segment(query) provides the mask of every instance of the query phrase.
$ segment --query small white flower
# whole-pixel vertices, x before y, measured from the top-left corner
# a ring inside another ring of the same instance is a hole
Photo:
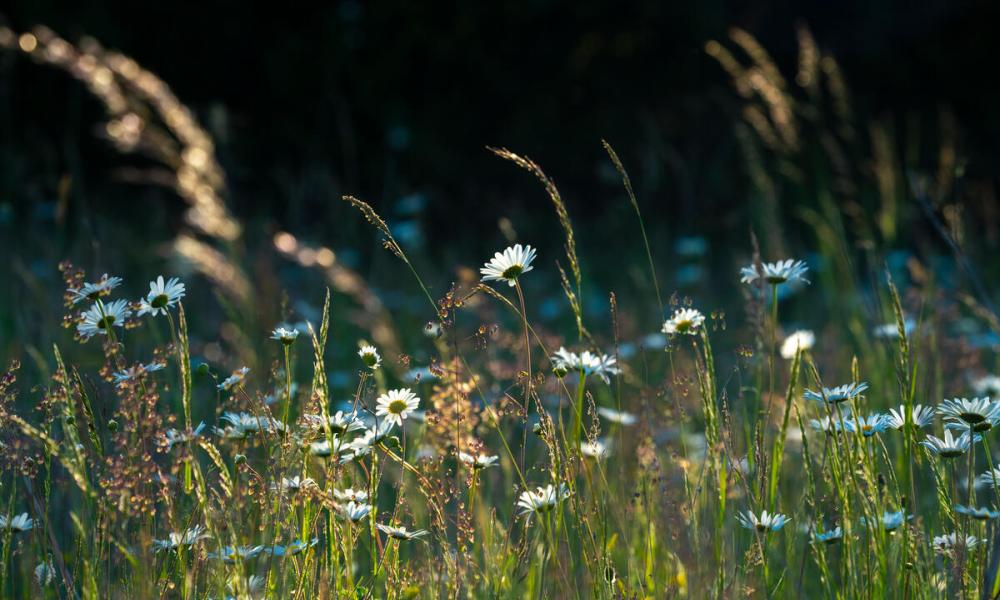
[[[283,327],[277,327],[272,332],[271,339],[279,341],[285,345],[290,345],[295,342],[300,332],[296,329],[287,329]]]
[[[365,503],[358,503],[351,501],[345,505],[341,505],[339,508],[341,515],[352,522],[358,522],[365,518],[370,513],[372,506]]]
[[[334,497],[339,501],[344,502],[348,502],[363,503],[367,502],[368,496],[367,490],[348,488],[343,490],[333,490]]]
[[[663,333],[670,335],[695,335],[698,330],[703,326],[705,319],[704,315],[698,310],[689,308],[680,308],[675,311],[670,319],[666,320],[661,329]]]
[[[230,438],[242,438],[251,433],[263,432],[268,433],[280,432],[286,429],[285,424],[271,417],[254,415],[244,412],[239,413],[225,412],[220,419],[230,425],[224,430],[215,429],[217,434]]]
[[[595,440],[593,441],[581,441],[580,446],[580,451],[583,456],[599,460],[607,458],[611,452],[609,447],[603,442],[599,440]]]
[[[35,579],[40,587],[44,587],[50,584],[54,581],[56,572],[52,564],[51,557],[47,561],[41,562],[35,567],[34,572]]]
[[[332,433],[340,435],[354,431],[365,429],[364,423],[358,418],[356,413],[346,413],[343,411],[340,411],[327,417],[327,425]],[[324,432],[324,420],[322,415],[310,414],[304,414],[302,418],[303,423],[306,427],[315,432]]]
[[[873,336],[880,338],[898,338],[899,334],[899,328],[897,322],[893,322],[880,325],[873,328]],[[906,336],[910,336],[917,326],[914,320],[906,318],[908,319],[904,319],[904,332]]]
[[[249,372],[249,368],[244,366],[232,372],[232,374],[221,382],[217,387],[221,390],[228,391],[241,384]]]
[[[84,301],[89,300],[93,301],[99,298],[107,295],[116,287],[122,283],[121,277],[110,277],[105,273],[97,283],[86,283],[80,288],[72,288],[67,291],[73,296],[72,304],[77,304]]]
[[[985,507],[975,507],[960,505],[955,505],[955,512],[968,516],[976,520],[982,520],[982,521],[994,519],[1000,517],[1000,511],[992,510]]]
[[[810,425],[813,430],[823,432],[828,434],[837,433],[850,430],[847,417],[844,419],[842,424],[837,418],[826,416],[820,419],[810,419]]]
[[[1000,377],[992,374],[988,374],[978,378],[972,382],[972,388],[977,396],[1000,397]]]
[[[631,413],[623,411],[618,411],[614,409],[605,407],[597,407],[597,413],[602,417],[613,423],[616,423],[625,426],[630,426],[637,423],[637,417]]]
[[[934,537],[932,542],[935,552],[943,554],[951,551],[957,547],[961,547],[967,550],[976,546],[981,542],[978,538],[972,535],[968,535],[963,537],[953,532],[954,533]]]
[[[277,544],[269,548],[265,548],[265,552],[269,552],[274,556],[282,557],[295,555],[315,546],[319,543],[319,539],[314,537],[308,543],[301,540],[296,540],[286,546],[278,545]]]
[[[780,351],[782,358],[790,360],[794,358],[798,350],[805,352],[813,347],[815,343],[815,336],[813,332],[808,330],[798,330],[786,337],[782,344]]]
[[[832,404],[844,402],[855,398],[868,389],[869,385],[865,382],[856,383],[856,382],[831,388],[824,387],[821,392],[806,390],[803,395],[807,399]]]
[[[520,495],[517,505],[521,509],[519,515],[529,515],[533,513],[544,514],[552,510],[560,502],[569,497],[572,493],[565,484],[560,484],[558,488],[550,484],[545,487],[537,487],[535,491],[526,490]]]
[[[499,459],[498,455],[489,456],[484,454],[472,455],[463,452],[459,452],[458,457],[460,461],[476,470],[484,469],[489,467],[496,466]]]
[[[14,532],[25,532],[31,530],[33,527],[33,520],[29,517],[27,512],[11,517],[4,515],[0,515],[0,530],[10,530]]]
[[[963,424],[966,428],[971,427],[974,432],[989,431],[1000,419],[1000,402],[991,401],[987,396],[983,398],[957,398],[943,401],[937,408],[937,413],[943,416],[948,421]]]
[[[761,532],[778,531],[784,527],[790,520],[787,516],[779,513],[770,513],[765,510],[759,516],[750,511],[744,511],[738,514],[737,519],[744,528]]]
[[[394,423],[399,426],[402,426],[402,422],[414,411],[418,408],[420,400],[409,388],[401,388],[393,390],[381,395],[376,402],[376,415],[380,417],[384,417],[386,421]]]
[[[150,283],[150,289],[145,298],[140,301],[138,316],[149,314],[153,316],[166,315],[169,309],[175,306],[185,295],[185,286],[178,278],[173,277],[165,282],[162,275]]]
[[[212,552],[208,553],[208,558],[219,559],[228,564],[232,564],[240,560],[245,560],[256,557],[263,552],[265,546],[258,545],[256,546],[238,546],[234,547],[226,546],[222,548],[217,552]]]
[[[85,341],[96,335],[106,335],[111,327],[123,327],[126,320],[132,313],[126,300],[120,299],[109,303],[96,303],[81,315],[81,322],[77,324],[77,332]]]
[[[331,446],[331,441],[326,439],[309,444],[309,452],[311,455],[323,458],[330,456],[341,451],[343,444],[339,437],[334,434]]]
[[[952,433],[950,429],[944,430],[944,438],[940,438],[930,435],[918,443],[933,453],[943,458],[954,458],[965,454],[969,449],[972,443],[981,441],[981,437],[977,434],[973,440],[968,431],[960,435],[957,439],[953,437]]]
[[[204,527],[199,524],[181,533],[177,532],[169,532],[167,539],[160,540],[154,539],[153,544],[156,552],[163,550],[175,550],[182,546],[188,547],[193,545],[206,538],[210,537],[206,532]]]
[[[289,478],[282,477],[280,483],[275,483],[271,485],[271,490],[278,491],[294,494],[304,489],[316,487],[316,482],[310,478],[301,478],[297,476]]]
[[[520,243],[505,249],[503,253],[497,252],[494,257],[481,268],[482,281],[506,281],[511,287],[515,286],[516,282],[520,275],[534,269],[531,265],[536,255],[535,251],[530,245],[522,247]]]
[[[163,362],[154,362],[144,365],[140,364],[130,368],[113,373],[114,383],[122,383],[136,379],[144,374],[163,370],[167,365]]]
[[[610,383],[610,375],[616,375],[620,373],[616,358],[610,355],[593,353],[586,351],[578,354],[569,351],[564,347],[560,347],[552,356],[553,367],[557,374],[565,374],[571,371],[580,371],[586,376],[595,375],[606,383]]]
[[[827,544],[832,544],[840,541],[843,537],[843,529],[839,526],[833,529],[821,532],[814,531],[812,535],[814,541]]]
[[[358,355],[369,369],[373,371],[379,368],[382,360],[376,348],[371,345],[364,345],[359,350]]]
[[[387,419],[378,423],[377,427],[370,428],[362,435],[351,441],[343,450],[344,454],[341,458],[341,463],[346,463],[371,453],[372,448],[386,438],[395,426],[393,421]]]
[[[922,428],[932,423],[935,415],[935,409],[917,404],[912,407],[911,416],[911,421],[914,427]],[[905,425],[905,418],[906,412],[905,405],[900,405],[898,409],[890,409],[889,422],[890,427],[897,430],[902,430]]]
[[[171,450],[175,445],[186,443],[195,439],[200,436],[207,425],[202,421],[195,430],[183,432],[176,429],[168,429],[164,434],[167,447],[167,450]]]
[[[761,277],[768,284],[775,285],[791,281],[800,280],[806,283],[810,283],[804,276],[809,269],[804,261],[790,259],[771,263],[755,264],[741,269],[741,283],[751,283]]]
[[[883,432],[890,428],[890,416],[878,413],[872,413],[866,417],[859,415],[853,415],[844,421],[848,431],[853,433],[860,432],[864,437],[870,437]]]
[[[408,531],[404,526],[397,527],[386,525],[380,523],[376,525],[378,529],[392,538],[400,540],[412,540],[422,538],[430,533],[426,530],[420,529],[412,531]]]

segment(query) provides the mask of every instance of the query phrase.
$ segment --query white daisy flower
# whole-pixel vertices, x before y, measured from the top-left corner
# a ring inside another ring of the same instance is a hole
[[[552,510],[560,502],[569,497],[572,493],[564,483],[557,488],[551,484],[544,487],[537,487],[535,491],[527,490],[521,493],[517,505],[521,509],[519,515],[529,515],[533,513],[544,514]]]
[[[917,404],[912,407],[911,414],[911,421],[914,427],[922,428],[932,423],[935,415],[935,409]],[[890,409],[889,421],[889,425],[892,429],[901,430],[905,427],[905,418],[906,412],[905,405],[900,405],[898,409]]]
[[[405,527],[401,526],[397,527],[386,525],[379,523],[375,526],[381,531],[390,537],[399,540],[413,540],[421,538],[429,534],[427,530],[420,529],[412,531],[408,531]]]
[[[96,335],[106,335],[112,326],[123,327],[125,321],[132,313],[128,306],[128,302],[122,298],[106,304],[102,303],[93,305],[81,315],[81,322],[77,324],[77,330],[79,335],[86,340]]]
[[[610,449],[605,443],[600,440],[595,440],[593,441],[581,441],[580,446],[580,451],[583,456],[599,460],[607,458],[611,453]]]
[[[395,426],[393,421],[387,419],[378,423],[377,427],[370,428],[362,435],[348,443],[343,451],[345,454],[341,458],[341,463],[346,463],[371,453],[372,448],[386,438]]]
[[[231,429],[238,435],[224,435],[224,437],[246,437],[247,434],[260,432],[271,433],[280,432],[286,429],[285,424],[272,417],[255,415],[244,412],[238,413],[226,412],[219,418],[230,425],[227,429]],[[242,435],[237,434],[242,431]]]
[[[954,533],[934,537],[932,544],[935,551],[942,554],[949,553],[957,547],[961,547],[967,550],[976,546],[981,542],[978,538],[972,535],[967,535],[963,537],[953,532]]]
[[[393,423],[401,427],[404,420],[414,411],[418,408],[420,400],[409,388],[401,388],[399,389],[391,390],[379,397],[376,402],[376,415],[380,417],[384,417],[386,421]]]
[[[358,350],[358,355],[369,369],[373,371],[379,368],[382,360],[379,353],[375,347],[371,345],[364,345]]]
[[[153,316],[166,315],[169,309],[174,307],[185,295],[185,286],[178,278],[173,277],[165,282],[162,275],[150,283],[150,289],[145,298],[140,301],[138,316],[149,314]]]
[[[663,325],[661,331],[666,334],[671,335],[695,335],[697,331],[704,324],[705,318],[701,312],[695,309],[687,308],[680,308],[675,311],[670,319],[666,320]]]
[[[168,429],[164,434],[168,452],[176,445],[186,443],[199,437],[207,425],[202,421],[193,431],[180,431],[176,429]]]
[[[343,490],[333,490],[333,495],[338,501],[345,502],[365,503],[368,499],[368,495],[367,490],[348,488]]]
[[[343,411],[339,411],[332,415],[327,416],[327,425],[332,433],[340,435],[354,431],[365,429],[363,421],[359,419],[356,413],[346,413]],[[310,414],[304,414],[301,419],[306,427],[315,432],[322,432],[324,429],[324,420],[322,415]]]
[[[866,417],[858,415],[852,416],[845,420],[845,424],[848,430],[853,433],[860,432],[865,437],[869,437],[886,431],[890,426],[890,417],[880,413],[872,413]]]
[[[838,526],[831,530],[820,532],[814,531],[812,534],[813,540],[820,543],[831,544],[838,542],[843,538],[843,532],[842,528]]]
[[[835,417],[826,416],[819,419],[810,419],[810,425],[813,430],[823,432],[828,434],[837,433],[844,431],[849,431],[848,418],[844,418],[843,423]]]
[[[300,332],[296,329],[287,329],[283,327],[276,327],[272,332],[271,339],[279,341],[285,345],[290,345],[295,342]]]
[[[896,321],[879,325],[873,328],[873,335],[878,338],[898,338],[899,334],[898,324],[895,322]],[[908,337],[912,334],[916,327],[916,322],[908,318],[904,320],[904,334]]]
[[[352,501],[344,505],[340,505],[339,509],[342,516],[355,523],[360,521],[366,517],[370,513],[372,506],[365,503],[357,503]]]
[[[821,392],[806,390],[803,395],[807,399],[830,404],[839,403],[854,399],[868,389],[869,385],[865,382],[854,382],[847,384],[831,388],[823,387]]]
[[[741,269],[741,282],[749,284],[761,278],[767,283],[773,285],[799,280],[805,283],[810,283],[804,276],[809,269],[804,261],[790,259],[771,263],[755,264]]]
[[[188,547],[197,543],[202,540],[210,537],[203,526],[197,525],[182,532],[170,532],[167,538],[162,540],[154,539],[153,544],[156,552],[163,550],[175,550],[182,546]]]
[[[969,449],[972,443],[981,441],[981,437],[977,434],[973,440],[968,431],[955,438],[949,428],[944,431],[944,438],[940,438],[930,435],[918,443],[934,454],[944,458],[954,458],[965,454]]]
[[[14,532],[25,532],[31,530],[34,524],[33,519],[29,518],[28,513],[25,512],[13,517],[9,517],[5,515],[0,515],[0,530],[10,530]]]
[[[163,362],[154,362],[144,365],[140,364],[133,367],[116,372],[112,375],[115,383],[122,383],[133,380],[147,373],[163,370],[167,365]]]
[[[86,283],[80,288],[71,288],[67,290],[73,297],[72,304],[76,304],[88,300],[94,301],[101,297],[107,296],[111,291],[122,283],[122,278],[118,277],[110,277],[105,273],[97,283]]]
[[[475,470],[479,470],[491,467],[496,466],[499,459],[497,455],[490,456],[483,454],[473,455],[463,452],[458,452],[458,457],[460,461]]]
[[[309,453],[314,456],[322,458],[328,457],[336,453],[339,454],[342,450],[343,445],[342,440],[334,434],[332,442],[332,446],[330,441],[325,439],[320,441],[312,442],[309,445]]]
[[[600,416],[611,422],[626,426],[630,426],[637,423],[637,417],[631,413],[623,411],[618,411],[614,409],[605,407],[598,407],[597,412]]]
[[[978,432],[987,431],[1000,419],[1000,402],[991,401],[987,396],[983,398],[957,398],[943,401],[937,408],[937,413],[943,416],[948,421],[953,423],[958,422]]]
[[[56,573],[55,569],[50,558],[49,560],[39,563],[34,570],[34,576],[36,581],[40,587],[44,587],[50,584],[54,581]]]
[[[971,385],[973,390],[977,396],[1000,397],[1000,377],[992,374],[988,374],[974,380]]]
[[[968,516],[976,520],[990,520],[1000,517],[1000,511],[990,509],[986,507],[975,507],[960,505],[955,505],[955,511],[960,514]]]
[[[782,344],[780,351],[782,358],[790,360],[794,358],[798,350],[805,351],[809,350],[815,345],[815,336],[813,332],[808,330],[798,330],[786,337]]]
[[[314,537],[308,543],[301,540],[295,540],[286,546],[276,545],[265,549],[265,552],[269,552],[271,555],[279,557],[290,556],[298,554],[319,544],[319,539]]]
[[[241,384],[249,372],[249,368],[244,366],[232,372],[232,374],[221,382],[217,387],[221,390],[228,391]]]
[[[520,243],[505,249],[503,253],[497,252],[494,257],[481,268],[482,281],[506,281],[511,287],[515,286],[516,282],[520,275],[534,269],[531,265],[536,255],[535,250],[530,245],[522,247]]]
[[[214,559],[218,559],[228,564],[232,564],[240,560],[245,560],[253,558],[261,554],[265,548],[262,544],[255,546],[235,546],[237,547],[226,546],[222,548],[217,552],[212,552],[208,553],[208,557]]]
[[[785,526],[790,520],[787,516],[779,513],[770,513],[765,510],[759,516],[750,511],[743,511],[737,515],[737,519],[744,528],[757,531],[761,533],[771,531],[777,532]]]
[[[271,490],[295,494],[304,489],[316,487],[316,482],[310,478],[301,478],[297,475],[290,478],[282,477],[280,482],[271,484]]]
[[[884,512],[881,519],[882,525],[884,530],[889,532],[894,531],[900,527],[906,521],[912,519],[912,515],[906,516],[902,510],[893,512],[885,511]],[[861,524],[866,526],[866,521],[863,516],[861,519]]]
[[[564,347],[560,347],[551,357],[555,373],[564,375],[571,371],[580,371],[586,376],[595,375],[606,383],[610,383],[610,375],[616,375],[620,373],[616,358],[610,355],[593,353],[586,351],[578,354],[569,351]]]

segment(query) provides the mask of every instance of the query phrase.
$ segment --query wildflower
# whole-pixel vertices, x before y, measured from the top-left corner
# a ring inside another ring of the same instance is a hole
[[[228,564],[232,564],[236,562],[253,558],[259,555],[265,548],[261,545],[255,546],[236,546],[234,547],[226,546],[222,548],[217,552],[212,552],[208,553],[208,558],[219,559]]]
[[[1000,418],[1000,402],[991,401],[988,397],[971,399],[959,398],[943,401],[937,408],[937,413],[944,416],[947,421],[963,423],[976,432],[988,431]]]
[[[878,338],[898,338],[899,334],[899,330],[898,323],[894,322],[890,322],[877,326],[873,328],[873,335]],[[915,329],[916,323],[911,319],[908,318],[904,320],[904,332],[906,336],[910,336]]]
[[[396,424],[388,419],[378,423],[377,427],[366,430],[364,434],[347,444],[347,449],[348,455],[342,458],[340,462],[348,462],[369,453],[371,449],[387,437]]]
[[[977,434],[973,440],[968,431],[960,435],[957,439],[953,437],[952,433],[950,429],[944,430],[944,438],[939,438],[929,435],[919,443],[934,454],[938,455],[942,458],[954,458],[965,454],[969,449],[973,442],[979,442],[982,438]]]
[[[744,528],[757,531],[762,533],[770,531],[778,532],[791,520],[783,514],[777,513],[770,513],[765,510],[758,516],[751,511],[744,511],[738,514],[737,518],[739,522]]]
[[[249,368],[244,366],[232,372],[232,374],[221,382],[217,387],[221,390],[228,391],[241,384],[249,372]]]
[[[988,374],[978,378],[972,382],[972,390],[978,395],[993,397],[1000,397],[1000,377],[992,374]]]
[[[463,452],[459,452],[458,457],[460,461],[478,471],[489,467],[496,466],[500,456],[488,456],[484,454],[472,455]]]
[[[385,417],[386,421],[393,423],[401,427],[403,421],[409,416],[411,412],[417,409],[420,400],[409,388],[402,388],[391,390],[378,398],[376,402],[376,416]]]
[[[579,354],[568,351],[565,347],[561,347],[551,356],[555,372],[564,374],[573,371],[580,371],[586,376],[595,375],[606,383],[610,383],[609,375],[618,375],[621,371],[617,366],[617,359],[611,355],[593,353],[586,351]]]
[[[300,478],[298,475],[290,478],[282,477],[280,483],[276,483],[272,484],[271,489],[275,491],[288,492],[293,494],[305,489],[317,486],[316,483],[312,478]]]
[[[866,437],[870,437],[876,434],[886,431],[890,426],[888,416],[880,413],[872,413],[868,417],[858,416],[853,416],[845,420],[845,424],[849,432],[859,432]]]
[[[892,512],[884,511],[882,518],[882,523],[884,531],[894,531],[900,527],[906,520],[912,519],[912,516],[906,516],[902,510]],[[862,517],[862,522],[864,525],[864,520]]]
[[[280,341],[284,345],[290,345],[295,342],[300,332],[296,329],[287,329],[283,327],[277,327],[272,332],[271,339]]]
[[[947,553],[958,547],[963,548],[967,550],[972,548],[979,544],[980,540],[976,537],[972,535],[963,536],[964,538],[953,532],[954,533],[934,537],[932,544],[935,552],[943,554]]]
[[[563,482],[557,488],[550,484],[545,487],[537,487],[535,491],[526,490],[522,492],[516,505],[521,508],[519,514],[523,515],[535,513],[544,514],[550,511],[561,501],[569,497],[572,493]]]
[[[798,330],[786,337],[782,344],[780,351],[781,355],[784,359],[793,359],[799,350],[806,351],[812,348],[815,342],[815,336],[813,332],[808,330]]]
[[[163,362],[153,362],[145,365],[140,364],[130,368],[113,373],[114,383],[119,384],[123,383],[139,378],[142,374],[163,370],[167,365]]]
[[[831,530],[819,532],[813,531],[812,536],[814,541],[827,544],[832,544],[840,541],[843,537],[843,532],[842,528],[838,526]]]
[[[379,523],[375,525],[379,530],[391,537],[398,540],[413,540],[421,538],[429,534],[427,530],[420,529],[412,531],[408,531],[404,526],[396,527]]]
[[[954,509],[957,513],[968,516],[977,520],[988,520],[1000,517],[1000,511],[990,509],[986,507],[976,507],[960,505],[955,505]]]
[[[365,428],[364,423],[358,418],[356,413],[346,413],[343,411],[339,411],[333,415],[329,415],[325,421],[332,434],[343,434],[363,429]],[[319,431],[323,431],[324,420],[322,415],[308,414],[302,416],[302,420],[306,426],[313,430]]]
[[[47,560],[39,563],[34,570],[34,577],[39,586],[43,587],[52,583],[55,578],[55,570],[52,564],[51,557]]]
[[[178,278],[173,277],[165,282],[161,274],[156,281],[149,282],[150,290],[145,299],[140,300],[139,305],[138,316],[149,314],[153,316],[166,315],[169,309],[175,306],[185,295],[185,286]]]
[[[357,503],[352,501],[338,507],[342,516],[355,523],[360,521],[366,517],[370,512],[373,506],[365,503]]]
[[[205,528],[199,524],[182,532],[169,532],[167,539],[159,540],[153,539],[153,545],[156,552],[163,550],[175,550],[182,546],[189,547],[210,536],[205,532]]]
[[[201,422],[196,429],[183,432],[179,431],[176,429],[169,429],[164,433],[167,449],[167,450],[171,450],[175,445],[185,443],[193,440],[200,436],[206,426],[205,422]]]
[[[296,540],[286,546],[275,545],[264,550],[272,555],[280,557],[296,555],[319,544],[319,539],[314,537],[308,543],[301,540]]]
[[[369,369],[373,371],[377,370],[380,366],[382,360],[376,348],[370,345],[364,345],[358,350],[358,355]]]
[[[809,269],[804,261],[788,259],[788,260],[771,263],[754,264],[741,269],[741,282],[749,284],[761,277],[768,284],[775,285],[791,281],[801,280],[806,283],[810,283],[804,276]]]
[[[368,497],[367,490],[348,488],[344,490],[333,490],[334,497],[341,502],[348,502],[363,503],[367,501]]]
[[[588,457],[588,458],[601,459],[607,458],[610,454],[610,448],[603,442],[599,440],[595,440],[593,441],[581,441],[580,446],[580,451],[582,455]]]
[[[687,308],[681,308],[676,310],[670,318],[663,323],[662,332],[669,335],[695,335],[697,330],[703,325],[705,318],[701,312],[695,309]]]
[[[78,334],[85,340],[89,339],[95,335],[106,335],[113,326],[122,327],[126,319],[131,315],[131,311],[126,300],[120,299],[106,304],[94,304],[85,312],[81,316],[82,320],[77,326]]]
[[[88,300],[94,301],[101,297],[107,296],[111,291],[122,283],[122,278],[118,277],[110,277],[105,273],[97,283],[86,283],[80,288],[72,288],[67,291],[73,296],[72,304],[77,304],[83,301]]]
[[[605,407],[598,407],[597,412],[600,416],[612,422],[625,426],[633,425],[637,422],[637,418],[634,414]]]
[[[531,264],[537,254],[530,245],[522,247],[520,243],[505,249],[503,253],[497,252],[494,257],[481,268],[482,281],[506,281],[511,287],[515,286],[516,282],[520,275],[533,269]]]
[[[333,436],[332,445],[330,440],[325,440],[309,443],[309,453],[314,456],[321,457],[329,457],[335,452],[339,453],[342,445],[341,441],[337,436]]]
[[[230,424],[228,428],[221,433],[224,437],[239,438],[245,437],[251,433],[264,432],[271,433],[283,431],[286,429],[285,425],[272,417],[255,415],[244,412],[239,413],[225,412],[220,419]],[[217,427],[215,432],[220,433]]]
[[[995,485],[1000,486],[1000,466],[998,466],[976,478],[976,485],[982,487],[992,487]]]
[[[807,399],[830,404],[840,403],[846,401],[854,399],[868,389],[869,385],[865,382],[854,382],[847,384],[831,388],[823,387],[820,392],[809,390],[804,391],[804,397]]]
[[[33,528],[33,520],[29,517],[27,512],[11,517],[4,515],[0,515],[0,530],[9,530],[15,532],[27,532]]]
[[[920,404],[912,406],[911,412],[911,421],[913,425],[918,428],[922,428],[932,423],[935,415],[935,410],[930,407],[926,407]],[[889,427],[896,430],[902,430],[905,425],[905,405],[900,405],[898,409],[890,409],[889,420]]]

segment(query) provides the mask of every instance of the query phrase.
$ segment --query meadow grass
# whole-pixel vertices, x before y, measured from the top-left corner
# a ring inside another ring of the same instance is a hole
[[[43,291],[63,301],[63,331],[49,349],[26,343],[25,356],[12,357],[0,384],[0,596],[15,598],[669,598],[673,597],[992,598],[1000,592],[996,528],[1000,494],[991,436],[1000,419],[1000,382],[984,364],[993,350],[970,346],[967,323],[997,333],[996,316],[948,205],[949,171],[926,186],[901,174],[877,125],[871,126],[873,179],[859,179],[841,159],[858,140],[849,97],[836,64],[800,29],[800,63],[793,87],[749,34],[734,29],[730,40],[745,54],[746,66],[719,41],[705,47],[730,75],[742,103],[736,130],[754,195],[752,233],[729,262],[743,267],[708,274],[738,299],[669,292],[675,280],[624,162],[607,141],[603,144],[636,221],[628,249],[602,248],[617,269],[641,269],[642,290],[596,290],[567,203],[537,162],[506,149],[490,150],[536,177],[553,210],[563,254],[548,257],[515,239],[492,258],[472,255],[447,291],[428,282],[427,261],[410,255],[388,222],[365,200],[344,196],[400,268],[392,290],[407,299],[406,311],[394,310],[330,248],[313,246],[285,231],[274,234],[270,247],[330,287],[304,302],[322,307],[307,316],[288,299],[265,298],[239,246],[245,228],[224,206],[225,183],[210,138],[160,80],[125,57],[90,44],[74,46],[43,29],[28,34],[0,31],[3,46],[66,70],[86,83],[109,110],[108,136],[125,152],[145,148],[173,172],[171,183],[189,205],[189,225],[172,247],[191,269],[183,282],[155,273],[104,274],[61,263],[62,288]],[[972,293],[944,285],[915,256],[900,270],[886,260],[908,205],[928,214]],[[810,245],[795,245],[777,224],[778,202],[813,196],[796,205]],[[850,186],[867,186],[878,210],[860,213],[841,204]],[[221,342],[198,311],[222,316]],[[704,257],[708,250],[689,240],[686,259]],[[541,316],[558,292],[558,316]],[[279,307],[266,323],[260,302]]]

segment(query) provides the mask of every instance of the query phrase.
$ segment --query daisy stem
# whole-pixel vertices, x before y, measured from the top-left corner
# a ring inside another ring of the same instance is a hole
[[[995,495],[996,506],[1000,509],[1000,483],[997,481],[992,460],[992,456],[988,441],[988,436],[983,435],[981,439],[984,446],[984,454],[986,455],[990,476],[992,482]]]
[[[586,373],[581,369],[578,382],[576,403],[573,416],[572,433],[569,443],[578,445],[576,448],[567,448],[569,452],[579,451],[579,442],[581,438],[582,422],[582,416],[585,392]]]
[[[288,344],[283,344],[285,370],[286,388],[286,394],[283,418],[282,421],[287,428],[288,424],[288,420],[290,412],[290,407],[292,400],[292,376],[290,364],[290,348]]]

